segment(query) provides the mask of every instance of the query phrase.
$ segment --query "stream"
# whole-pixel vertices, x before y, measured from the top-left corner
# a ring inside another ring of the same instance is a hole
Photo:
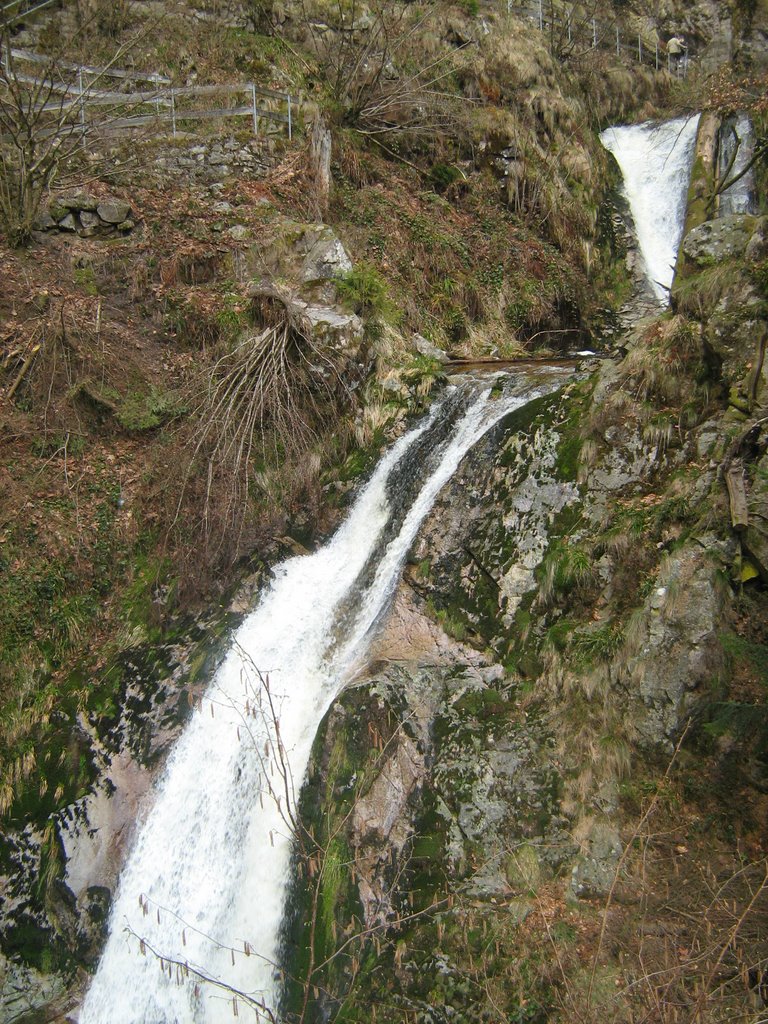
[[[372,632],[394,593],[406,555],[435,499],[472,445],[509,412],[562,385],[571,370],[543,367],[509,380],[498,396],[489,384],[471,380],[450,388],[430,413],[390,448],[363,489],[346,520],[329,543],[310,556],[292,558],[277,566],[271,587],[238,630],[229,653],[171,755],[150,810],[123,871],[112,913],[109,940],[80,1015],[81,1024],[146,1024],[229,1021],[233,1014],[233,989],[248,996],[251,1019],[268,1019],[279,998],[275,964],[292,846],[290,819],[318,725],[334,697],[362,664]]]

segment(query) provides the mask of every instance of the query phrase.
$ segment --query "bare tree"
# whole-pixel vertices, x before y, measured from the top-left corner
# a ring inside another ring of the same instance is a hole
[[[148,102],[146,93],[136,100],[103,91],[103,85],[118,62],[138,41],[138,37],[116,48],[107,65],[84,75],[82,69],[65,61],[60,50],[45,58],[35,57],[30,72],[21,69],[32,58],[12,48],[9,25],[0,23],[0,224],[13,247],[28,243],[46,193],[75,169],[79,159],[98,135],[106,130],[130,108]],[[87,120],[85,109],[89,102],[99,113],[90,110]]]
[[[377,140],[396,132],[413,131],[449,131],[456,119],[450,103],[455,99],[443,85],[455,70],[457,57],[465,47],[459,46],[446,53],[444,49],[433,56],[424,45],[430,30],[440,32],[439,4],[431,3],[422,8],[387,0],[378,0],[372,5],[365,5],[358,0],[348,3],[338,0],[325,15],[333,31],[320,33],[316,29],[312,12],[303,2],[303,20],[311,42],[323,68],[337,117],[343,124]]]

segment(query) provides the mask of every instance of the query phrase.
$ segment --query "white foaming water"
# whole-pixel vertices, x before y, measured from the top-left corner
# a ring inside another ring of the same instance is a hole
[[[660,124],[654,123],[607,128],[600,136],[602,143],[615,157],[622,171],[625,192],[630,206],[648,279],[659,301],[667,304],[684,224],[688,187],[699,116],[677,119]]]
[[[341,528],[326,546],[310,556],[288,559],[277,568],[269,591],[236,632],[236,641],[170,757],[156,797],[121,876],[104,954],[81,1011],[80,1024],[216,1024],[233,1019],[233,997],[223,983],[273,1008],[280,995],[274,970],[290,862],[291,835],[261,773],[274,755],[274,734],[244,710],[255,694],[246,681],[249,661],[269,677],[282,741],[297,788],[304,775],[317,726],[332,701],[364,655],[371,630],[389,602],[410,545],[439,492],[473,444],[505,414],[559,385],[564,372],[552,370],[494,401],[487,389],[475,395],[459,418],[449,439],[436,445],[431,435],[440,432],[441,407],[396,443],[381,461]],[[420,480],[410,507],[393,512],[391,498],[397,470],[423,451]],[[197,985],[174,962],[215,981]],[[262,1017],[258,1010],[239,1002],[239,1016],[251,1020]],[[353,606],[350,625],[344,626],[344,604]],[[275,790],[283,785],[278,773]],[[253,952],[245,956],[245,941]]]

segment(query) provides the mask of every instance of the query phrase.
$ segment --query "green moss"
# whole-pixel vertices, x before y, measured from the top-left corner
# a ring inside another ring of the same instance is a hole
[[[73,279],[75,284],[89,295],[94,296],[98,294],[98,289],[93,268],[92,266],[77,267],[73,273]]]
[[[538,856],[535,849],[529,844],[524,843],[511,850],[505,859],[505,874],[508,882],[514,889],[532,894],[536,891],[541,881],[542,871]]]
[[[465,641],[467,634],[467,626],[465,617],[457,610],[439,606],[430,598],[427,602],[426,609],[427,613],[439,623],[447,635],[460,642]]]
[[[579,436],[571,434],[563,439],[559,444],[556,467],[556,471],[559,479],[565,481],[576,481],[579,467],[579,458],[583,442]]]

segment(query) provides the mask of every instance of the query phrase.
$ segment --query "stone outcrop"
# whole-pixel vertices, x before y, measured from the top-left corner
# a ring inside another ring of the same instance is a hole
[[[689,231],[683,241],[683,252],[687,257],[700,266],[710,266],[744,254],[752,237],[756,219],[748,215],[740,214],[732,214],[721,218],[706,221]]]
[[[637,653],[629,659],[626,671],[627,700],[630,707],[634,706],[633,721],[641,742],[652,747],[665,746],[670,753],[683,725],[696,716],[703,706],[723,692],[727,671],[719,635],[726,618],[726,598],[718,578],[720,567],[717,560],[706,558],[706,544],[688,546],[668,556],[661,567],[655,586],[643,609],[642,637],[637,641]]]

